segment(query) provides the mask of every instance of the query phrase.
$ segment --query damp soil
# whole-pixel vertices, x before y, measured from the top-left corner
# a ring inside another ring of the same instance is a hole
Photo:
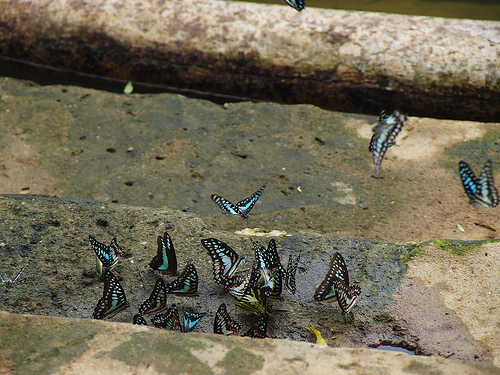
[[[210,333],[215,312],[222,301],[229,305],[231,314],[248,326],[257,318],[237,309],[232,298],[212,281],[209,257],[199,240],[208,237],[220,238],[251,260],[252,249],[249,237],[234,232],[247,228],[281,231],[284,236],[278,238],[279,253],[285,261],[290,254],[301,255],[297,278],[298,291],[271,303],[275,311],[268,330],[271,337],[314,341],[306,327],[319,328],[330,346],[361,346],[398,345],[423,354],[435,354],[474,361],[492,362],[491,347],[478,341],[462,317],[440,300],[440,289],[431,293],[418,278],[407,279],[407,262],[419,254],[420,242],[436,239],[496,240],[500,211],[471,206],[462,190],[457,172],[458,160],[465,159],[478,171],[486,159],[499,160],[500,129],[497,124],[410,118],[382,165],[382,178],[372,178],[373,166],[367,147],[376,117],[325,111],[309,105],[286,106],[269,103],[231,103],[220,105],[170,94],[146,95],[121,95],[69,86],[38,86],[29,82],[0,77],[0,185],[5,198],[0,198],[3,221],[0,232],[1,274],[11,279],[33,252],[39,254],[26,271],[25,281],[2,294],[1,309],[12,312],[90,318],[102,291],[88,239],[89,234],[106,243],[116,236],[128,255],[114,269],[132,306],[112,319],[130,323],[138,305],[147,298],[158,276],[147,266],[155,251],[156,237],[167,230],[174,240],[181,267],[193,260],[200,275],[200,294],[194,298],[168,297],[182,309],[208,312],[196,330]],[[326,272],[333,252],[340,251],[347,261],[351,280],[359,284],[363,291],[352,320],[346,324],[336,304],[318,303],[311,298]],[[214,192],[236,203],[265,184],[266,188],[247,220],[223,213],[209,198]],[[435,327],[422,327],[410,301],[427,301]],[[432,330],[439,331],[443,338],[437,345]],[[264,245],[269,239],[254,237]]]

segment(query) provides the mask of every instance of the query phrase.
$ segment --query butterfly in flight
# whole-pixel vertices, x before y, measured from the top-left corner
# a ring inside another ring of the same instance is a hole
[[[207,314],[203,313],[195,313],[184,311],[184,332],[187,333],[192,331],[196,325],[201,319],[201,318]]]
[[[4,279],[2,275],[0,273],[0,278],[2,282],[6,284],[6,288],[10,289],[17,281],[24,270],[28,265],[35,257],[37,255],[33,255],[17,274],[13,280],[9,279]]]
[[[264,338],[266,337],[268,322],[268,318],[267,316],[263,316],[259,318],[259,319],[247,332],[242,335],[242,336],[246,337],[257,338]]]
[[[236,333],[241,329],[241,325],[230,317],[227,311],[226,305],[223,302],[219,307],[215,316],[214,325],[214,334],[228,335],[232,335]]]
[[[347,316],[354,306],[361,291],[360,287],[356,285],[351,286],[349,283],[349,278],[347,268],[344,260],[342,256],[339,252],[336,252],[333,257],[330,264],[330,268],[324,280],[317,289],[313,299],[320,301],[329,300],[335,296],[347,323]],[[332,290],[332,284],[333,286],[333,293]]]
[[[212,238],[202,239],[201,243],[208,251],[213,263],[213,276],[216,283],[225,287],[236,271],[238,267],[244,259],[244,257],[240,257],[234,250],[222,241]]]
[[[184,269],[177,279],[165,286],[166,293],[169,293],[184,296],[193,296],[197,294],[198,284],[198,278],[197,271],[193,263],[189,263]]]
[[[107,317],[112,317],[130,305],[127,304],[126,296],[123,289],[118,280],[108,268],[104,275],[104,288],[103,297],[98,302],[93,314],[94,319],[103,319]]]
[[[159,313],[154,316],[151,320],[154,325],[158,328],[164,328],[169,330],[182,332],[182,327],[180,323],[179,314],[178,310],[175,304],[164,313]]]
[[[141,314],[135,314],[133,318],[133,324],[138,325],[148,326],[147,325],[147,323],[143,316],[139,315]]]
[[[249,213],[259,198],[263,191],[265,187],[265,185],[258,190],[249,197],[235,204],[222,197],[215,194],[211,195],[211,199],[224,211],[237,215],[241,215],[245,219],[247,219]]]
[[[492,166],[492,161],[488,160],[484,166],[479,177],[476,176],[470,167],[466,162],[462,161],[459,162],[459,171],[464,189],[470,200],[470,203],[476,203],[484,207],[494,207],[498,205],[498,192],[494,185]]]
[[[407,116],[396,110],[388,114],[386,111],[382,111],[378,123],[372,130],[374,134],[373,135],[370,142],[369,149],[372,153],[375,170],[375,176],[378,177],[380,173],[380,168],[384,157],[388,147],[395,145],[395,139],[407,119]]]
[[[159,236],[157,238],[157,242],[158,246],[157,253],[149,264],[150,268],[158,271],[163,274],[177,275],[177,262],[176,255],[172,241],[168,233],[166,231],[163,237]]]
[[[252,313],[257,314],[261,314],[266,315],[268,314],[267,307],[267,303],[265,292],[263,289],[258,288],[254,288],[247,293],[243,295],[241,299],[236,302],[236,305]]]
[[[140,305],[139,310],[140,315],[157,313],[165,309],[167,300],[166,291],[166,287],[163,279],[160,276],[157,280],[154,288],[149,298],[145,302]]]
[[[89,235],[89,240],[92,247],[98,259],[104,267],[110,270],[116,265],[119,259],[123,254],[123,249],[117,243],[116,238],[113,238],[109,246],[106,245],[99,242],[93,237]]]
[[[287,4],[292,7],[298,11],[302,11],[305,7],[305,1],[303,0],[284,0],[286,4]]]

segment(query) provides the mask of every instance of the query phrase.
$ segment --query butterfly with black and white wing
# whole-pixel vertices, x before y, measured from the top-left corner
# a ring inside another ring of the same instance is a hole
[[[152,269],[157,271],[162,274],[177,275],[177,262],[176,255],[172,240],[167,232],[165,232],[163,237],[159,236],[157,238],[157,253],[152,260],[149,265]]]
[[[98,259],[104,267],[110,270],[114,268],[117,263],[119,259],[123,254],[123,249],[117,243],[116,237],[112,239],[110,245],[108,246],[97,241],[93,236],[89,235],[89,240],[92,247]]]
[[[215,194],[211,195],[211,199],[223,210],[235,215],[241,215],[245,219],[247,219],[249,213],[259,198],[263,191],[265,187],[265,185],[255,192],[249,197],[235,204],[220,196]]]
[[[196,268],[193,263],[187,264],[187,265],[177,279],[165,286],[166,293],[170,294],[174,294],[182,296],[193,296],[197,294],[198,284],[198,277]]]
[[[230,317],[225,304],[223,302],[219,307],[215,316],[214,325],[214,334],[228,335],[232,335],[236,333],[241,329],[241,325]]]
[[[154,288],[149,298],[145,302],[140,305],[139,310],[139,315],[150,314],[154,314],[164,310],[166,307],[167,298],[166,293],[166,287],[163,279],[160,276],[157,280]]]
[[[232,295],[236,298],[239,299],[251,289],[257,287],[259,281],[261,276],[259,267],[258,267],[257,263],[254,263],[253,267],[245,276],[238,274],[233,275],[232,277],[228,279],[224,286],[229,292]]]
[[[288,290],[290,293],[295,294],[297,289],[296,286],[296,272],[300,259],[300,255],[295,258],[294,259],[292,255],[290,255],[286,271],[285,280],[285,286]]]
[[[242,335],[243,337],[260,338],[265,338],[267,333],[268,320],[268,316],[263,316],[259,318],[259,319],[247,332]]]
[[[498,206],[498,191],[494,185],[492,166],[492,160],[488,160],[485,164],[478,179],[467,163],[463,161],[459,161],[459,171],[463,187],[472,204],[476,203],[486,208]]]
[[[395,138],[399,133],[407,119],[407,116],[396,110],[390,113],[382,111],[380,115],[379,122],[372,129],[373,133],[368,150],[372,152],[375,171],[375,176],[378,177],[380,173],[380,168],[384,157],[388,147],[395,145]]]
[[[112,317],[124,309],[129,306],[123,289],[115,275],[108,269],[107,269],[104,275],[104,286],[103,297],[98,302],[93,314],[94,319],[103,319],[107,317],[111,318]]]
[[[9,289],[15,284],[25,269],[36,256],[36,255],[37,254],[33,255],[21,269],[14,278],[13,280],[9,279],[4,279],[2,275],[0,273],[0,280],[4,283],[6,284],[6,288]]]
[[[244,259],[244,257],[240,257],[233,249],[223,242],[214,238],[210,238],[206,239],[202,239],[201,243],[208,251],[213,263],[213,276],[216,283],[225,287],[230,279],[234,274]]]
[[[360,287],[356,285],[351,286],[349,283],[349,278],[347,268],[344,260],[342,256],[339,252],[336,252],[331,260],[330,267],[325,279],[317,289],[313,299],[320,301],[323,300],[328,300],[336,296],[338,302],[347,323],[347,316],[354,306],[361,291]],[[333,294],[332,291],[332,284],[333,286]]]

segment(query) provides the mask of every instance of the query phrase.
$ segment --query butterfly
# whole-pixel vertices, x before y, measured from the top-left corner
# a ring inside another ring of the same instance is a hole
[[[201,240],[202,245],[207,249],[213,262],[213,275],[215,282],[220,285],[225,286],[230,278],[231,278],[244,258],[239,256],[231,247],[219,240],[211,238]]]
[[[123,249],[117,244],[116,238],[113,238],[109,246],[101,243],[96,240],[91,236],[89,236],[89,240],[92,247],[98,259],[107,269],[111,270],[116,264],[123,253]]]
[[[154,325],[158,328],[165,328],[169,330],[182,332],[182,327],[180,323],[179,314],[178,310],[175,304],[164,313],[159,313],[154,316],[151,320]]]
[[[285,284],[286,288],[291,292],[289,293],[295,294],[296,290],[296,282],[295,278],[296,272],[297,267],[300,260],[300,255],[294,259],[293,259],[292,255],[290,255],[287,267],[285,280]]]
[[[298,11],[300,11],[304,9],[305,8],[305,4],[304,0],[284,0],[286,4],[287,4],[292,7]]]
[[[407,116],[396,110],[389,114],[386,111],[382,111],[377,125],[372,130],[374,134],[373,135],[370,142],[369,149],[373,154],[373,159],[375,170],[375,176],[379,176],[380,172],[380,167],[388,147],[395,145],[395,139],[407,119]]]
[[[325,300],[329,300],[336,296],[343,315],[344,315],[347,322],[347,316],[355,304],[361,292],[360,287],[356,285],[352,286],[349,285],[349,278],[347,268],[342,255],[337,251],[332,258],[330,264],[330,268],[324,280],[318,287],[314,296],[314,299],[320,301]],[[332,284],[333,286],[333,293],[332,290]]]
[[[189,333],[187,332],[191,332],[196,325],[201,319],[201,318],[207,314],[203,313],[193,313],[185,311],[184,312],[184,332]]]
[[[467,163],[463,161],[459,161],[459,171],[464,189],[470,200],[470,203],[477,203],[485,207],[494,207],[498,205],[498,192],[494,185],[492,166],[492,161],[488,160],[484,166],[478,179]]]
[[[168,233],[166,231],[163,238],[160,236],[157,237],[157,242],[158,246],[157,253],[152,260],[149,265],[153,270],[158,270],[162,274],[166,274],[177,275],[177,262],[176,255],[172,241]]]
[[[214,334],[231,335],[235,334],[241,329],[241,325],[230,317],[227,311],[226,306],[223,302],[219,307],[215,316],[214,325]]]
[[[35,257],[37,255],[33,255],[17,274],[13,280],[9,279],[4,279],[2,275],[0,273],[0,278],[2,282],[6,284],[6,288],[10,289],[17,281],[20,276],[24,270],[28,265]]]
[[[228,279],[224,285],[231,295],[238,299],[239,299],[246,293],[251,289],[257,286],[261,276],[257,264],[254,264],[251,271],[245,276],[237,274]]]
[[[123,289],[118,280],[108,268],[104,275],[104,288],[103,297],[98,302],[93,314],[94,319],[103,319],[107,317],[112,317],[122,310],[129,306],[127,303],[126,297]]]
[[[149,298],[145,302],[140,305],[139,310],[140,315],[157,313],[165,309],[167,300],[166,291],[166,287],[163,279],[160,276],[157,280],[154,288]]]
[[[249,197],[239,202],[235,205],[230,202],[226,199],[222,197],[215,194],[211,195],[211,199],[218,204],[221,209],[235,215],[241,215],[245,219],[247,219],[249,213],[259,198],[263,191],[265,187],[265,185],[258,190]]]
[[[145,319],[139,314],[135,314],[133,318],[133,324],[138,325],[148,326],[147,325],[147,323]]]
[[[263,289],[253,288],[248,293],[244,294],[240,300],[236,302],[236,305],[252,313],[256,314],[260,314],[267,315],[267,306],[265,292]]]
[[[260,268],[265,269],[270,269],[272,270],[276,268],[280,270],[283,274],[285,271],[281,263],[279,255],[277,251],[276,241],[272,238],[269,242],[267,250],[266,251],[265,247],[260,246],[251,239],[255,252],[257,261],[259,262]]]
[[[196,295],[198,287],[198,277],[196,269],[193,263],[189,263],[184,269],[177,279],[165,286],[166,293],[170,293],[185,296],[192,296]]]
[[[247,332],[242,335],[243,336],[254,338],[265,338],[266,336],[268,321],[268,317],[266,316],[262,316]]]

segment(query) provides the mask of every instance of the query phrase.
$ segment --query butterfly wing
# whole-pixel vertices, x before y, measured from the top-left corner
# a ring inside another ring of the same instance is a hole
[[[476,193],[475,197],[480,204],[487,207],[494,207],[498,205],[498,192],[494,185],[492,165],[492,160],[488,160],[484,166],[479,177],[479,189]]]
[[[243,336],[255,338],[264,338],[266,337],[268,322],[268,317],[266,316],[262,316],[247,332],[242,335]]]
[[[213,276],[216,283],[224,286],[228,279],[231,278],[244,258],[239,256],[231,247],[219,240],[212,238],[202,239],[201,243],[208,251],[213,263]]]
[[[192,296],[196,295],[198,286],[198,277],[197,273],[196,268],[193,263],[189,263],[184,269],[177,279],[167,285],[166,286],[166,293],[170,293],[183,296]]]
[[[185,311],[184,312],[184,332],[188,333],[192,331],[196,325],[201,319],[201,318],[207,314],[203,313],[193,313]]]
[[[355,304],[357,300],[357,298],[360,294],[361,290],[359,286],[349,286],[349,278],[347,268],[344,260],[341,254],[337,252],[332,260],[334,264],[335,271],[333,279],[333,284],[336,296],[343,315],[347,315]]]
[[[340,253],[336,252],[331,260],[329,269],[325,278],[318,287],[314,295],[314,299],[317,301],[328,301],[336,296],[335,291],[333,287],[333,283],[335,276],[337,273],[341,263],[343,259],[340,261],[339,258]]]
[[[266,302],[265,298],[264,293],[261,289],[256,289],[254,288],[244,295],[242,297],[239,301],[236,302],[236,305],[252,313],[256,314],[260,314],[267,315]]]
[[[117,243],[116,237],[111,240],[110,246],[108,247],[109,255],[109,260],[110,264],[109,268],[111,269],[115,266],[119,259],[123,254],[123,248],[120,247]]]
[[[235,334],[241,329],[241,325],[232,319],[227,312],[226,306],[223,302],[219,307],[215,317],[214,324],[214,334],[231,335]]]
[[[395,139],[403,126],[407,118],[406,116],[398,111],[395,111],[390,114],[384,111],[382,111],[377,125],[372,130],[374,134],[371,139],[369,149],[372,153],[376,176],[380,175],[380,167],[388,147],[395,145]]]
[[[216,194],[212,194],[214,195],[211,195],[211,199],[223,210],[236,215],[241,214],[241,213],[238,207],[226,199]]]
[[[94,319],[103,319],[107,317],[112,317],[125,308],[128,307],[125,294],[123,289],[117,278],[114,276],[110,270],[106,270],[104,277],[104,288],[103,297],[98,302],[93,315]]]
[[[166,313],[160,313],[155,315],[151,320],[154,325],[158,328],[162,328],[170,330],[182,332],[182,328],[180,322],[178,310],[175,304],[170,308],[168,309]]]
[[[139,308],[139,313],[140,315],[157,313],[165,309],[167,300],[166,291],[166,287],[163,278],[158,278],[156,282],[155,286],[150,296]]]
[[[463,187],[466,193],[470,200],[470,203],[474,202],[477,192],[478,194],[480,184],[478,179],[468,164],[463,161],[459,161],[459,172],[461,179]]]
[[[292,7],[298,11],[300,11],[304,9],[305,8],[305,4],[304,0],[284,0],[286,4],[287,4]]]
[[[145,319],[139,314],[135,314],[133,318],[133,324],[138,325],[148,326],[147,325],[147,323]]]
[[[153,270],[158,270],[162,274],[177,275],[177,262],[176,255],[172,240],[166,231],[163,238],[160,236],[157,237],[157,253],[152,260],[149,265]]]
[[[296,281],[295,279],[297,267],[300,260],[300,255],[295,258],[294,259],[292,255],[290,255],[287,267],[285,280],[285,284],[286,288],[291,292],[289,293],[295,294],[296,290],[297,290],[296,285]]]
[[[246,219],[247,218],[249,213],[259,198],[263,191],[265,187],[265,185],[255,192],[249,197],[237,203],[236,206],[239,210],[240,215],[244,218]]]
[[[99,260],[106,268],[111,269],[110,257],[109,248],[108,246],[97,241],[94,237],[90,236],[89,235],[89,240],[92,247],[96,255]]]

